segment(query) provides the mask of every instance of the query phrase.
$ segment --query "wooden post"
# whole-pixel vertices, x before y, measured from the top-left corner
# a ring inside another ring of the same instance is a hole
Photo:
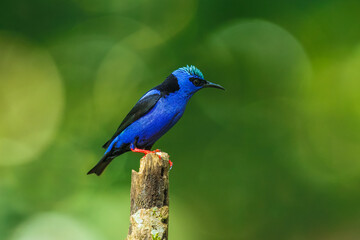
[[[139,172],[132,170],[131,191],[131,202],[130,225],[127,240],[168,240],[169,204],[169,157],[167,153],[159,152],[156,154],[152,153],[145,156],[140,160],[140,167]],[[160,158],[157,154],[158,154],[162,157]]]

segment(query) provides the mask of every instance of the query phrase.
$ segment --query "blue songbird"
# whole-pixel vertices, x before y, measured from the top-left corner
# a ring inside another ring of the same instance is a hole
[[[163,83],[153,88],[143,95],[127,115],[120,125],[115,133],[103,146],[106,150],[104,155],[94,168],[89,171],[88,174],[94,173],[99,176],[114,158],[128,151],[139,152],[146,154],[156,151],[150,151],[154,143],[172,127],[181,117],[189,100],[199,89],[211,87],[225,90],[223,87],[205,80],[201,71],[194,66],[187,66],[178,69],[168,76]]]

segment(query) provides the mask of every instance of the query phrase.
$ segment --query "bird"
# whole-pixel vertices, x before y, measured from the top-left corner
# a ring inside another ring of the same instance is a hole
[[[106,150],[103,156],[100,160],[87,174],[97,174],[99,177],[111,161],[116,157],[128,151],[139,152],[146,154],[156,152],[160,150],[150,151],[155,142],[177,123],[184,113],[187,103],[194,94],[201,89],[206,88],[215,88],[225,90],[222,86],[211,82],[204,79],[204,76],[200,70],[193,65],[187,66],[179,68],[171,73],[161,84],[151,89],[142,96],[126,116],[114,134],[103,146]],[[172,167],[172,162],[169,161],[170,167]]]

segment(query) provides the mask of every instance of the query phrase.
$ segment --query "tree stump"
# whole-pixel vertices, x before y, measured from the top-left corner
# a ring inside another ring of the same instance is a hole
[[[131,191],[131,202],[130,225],[127,240],[168,240],[169,204],[169,157],[167,153],[161,152],[148,154],[141,159],[139,172],[132,170]]]

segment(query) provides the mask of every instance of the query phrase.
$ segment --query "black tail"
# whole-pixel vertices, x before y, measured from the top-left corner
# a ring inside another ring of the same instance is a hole
[[[98,176],[100,176],[105,169],[108,165],[116,156],[114,156],[110,155],[110,151],[109,153],[105,154],[95,166],[87,173],[88,175],[94,173]]]
[[[107,149],[111,143],[112,139],[111,139],[105,143],[102,147],[102,148]]]

